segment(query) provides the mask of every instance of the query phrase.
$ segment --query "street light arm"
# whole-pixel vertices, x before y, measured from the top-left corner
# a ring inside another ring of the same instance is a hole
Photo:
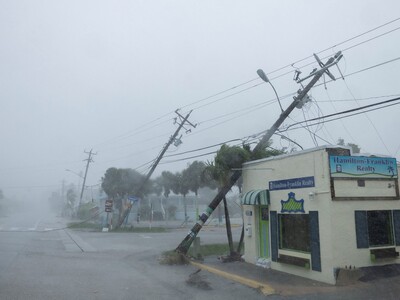
[[[270,84],[273,89],[275,94],[280,107],[282,112],[284,111],[280,102],[280,99],[278,95],[276,90],[271,82],[267,76],[262,69],[258,69],[257,72],[257,73],[261,79],[265,82]]]
[[[282,112],[284,111],[281,104],[280,99],[278,95],[276,90],[270,81],[269,82],[269,83],[273,89],[279,104],[280,108],[281,108],[281,112]]]

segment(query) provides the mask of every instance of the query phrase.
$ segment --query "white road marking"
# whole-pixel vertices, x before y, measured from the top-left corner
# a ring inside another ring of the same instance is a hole
[[[142,235],[138,235],[141,237],[146,239],[150,239],[153,237],[145,235],[144,235],[140,234]]]

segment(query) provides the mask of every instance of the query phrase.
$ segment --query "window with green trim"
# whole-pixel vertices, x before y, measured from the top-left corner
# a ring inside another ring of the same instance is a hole
[[[280,248],[283,249],[299,251],[304,252],[310,252],[310,241],[309,218],[309,214],[279,214],[280,236]]]

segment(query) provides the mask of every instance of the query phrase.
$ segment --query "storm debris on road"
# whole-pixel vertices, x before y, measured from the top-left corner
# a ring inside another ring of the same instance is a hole
[[[186,281],[187,284],[200,289],[205,290],[212,290],[212,287],[211,287],[209,282],[203,278],[205,277],[200,274],[201,269],[199,269],[192,273],[189,276],[189,277]]]

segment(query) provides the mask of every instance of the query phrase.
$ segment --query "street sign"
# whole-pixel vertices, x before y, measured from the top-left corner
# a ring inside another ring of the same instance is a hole
[[[141,199],[135,196],[129,196],[128,199],[132,204],[135,202],[137,202]]]
[[[113,202],[113,200],[106,200],[105,203],[105,212],[112,212]]]

